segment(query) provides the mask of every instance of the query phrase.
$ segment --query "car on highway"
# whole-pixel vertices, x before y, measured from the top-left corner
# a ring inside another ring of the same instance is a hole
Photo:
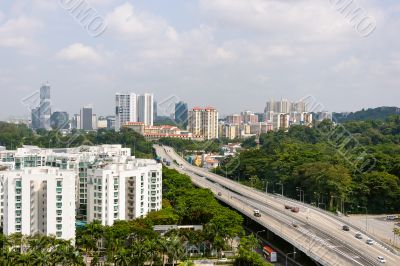
[[[384,257],[382,256],[378,256],[377,258],[380,263],[386,263],[386,261]]]
[[[292,221],[292,226],[296,228],[298,227],[298,223],[297,225],[296,221]]]
[[[345,231],[350,231],[350,230],[349,226],[345,225],[343,225],[342,230]]]
[[[218,196],[222,196],[222,193],[220,192],[218,192]]]
[[[292,208],[292,206],[288,205],[283,206],[285,207],[285,209],[291,210]]]
[[[259,210],[258,209],[254,209],[254,211],[253,212],[255,217],[261,217],[261,214]]]
[[[291,210],[292,212],[297,213],[299,212],[299,207],[292,207]]]
[[[375,244],[373,243],[375,242],[371,239],[367,239],[366,244],[371,245]]]
[[[355,236],[357,239],[363,239],[363,237],[361,233],[356,233]]]

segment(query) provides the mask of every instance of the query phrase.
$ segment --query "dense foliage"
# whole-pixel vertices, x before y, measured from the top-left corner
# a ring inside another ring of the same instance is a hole
[[[51,237],[37,235],[28,237],[17,233],[9,236],[0,235],[0,265],[85,265],[84,262],[83,257],[69,241],[61,240]]]
[[[396,107],[380,107],[376,108],[362,109],[361,111],[346,113],[333,113],[334,120],[340,123],[350,121],[354,121],[375,120],[380,120],[384,121],[385,120],[389,117],[393,115],[397,115],[400,113],[400,109]]]
[[[237,163],[231,163],[228,159],[217,171],[222,173],[226,166],[230,179],[239,179],[246,184],[264,190],[268,182],[269,192],[281,193],[282,183],[285,195],[299,199],[299,194],[304,194],[305,201],[331,209],[352,212],[366,212],[363,207],[367,207],[368,212],[381,213],[391,213],[400,212],[400,116],[394,116],[384,121],[371,121],[349,122],[335,126],[331,121],[325,121],[313,128],[298,126],[291,127],[287,132],[279,131],[261,135],[260,140],[262,146],[258,150],[254,141],[248,141],[244,144],[251,149],[243,152],[235,159]]]
[[[115,144],[119,143],[132,149],[132,153],[138,157],[152,157],[152,146],[150,142],[146,142],[143,136],[129,129],[125,129],[120,132],[116,132],[111,130],[99,130],[96,132],[86,132],[74,130],[72,133],[65,135],[59,131],[52,131],[38,130],[36,133],[31,130],[25,125],[17,125],[0,122],[0,145],[6,146],[9,149],[14,149],[23,145],[34,145],[45,148],[56,148],[75,147],[83,145]]]
[[[226,139],[219,139],[204,141],[198,141],[181,139],[171,138],[161,138],[159,141],[160,144],[172,147],[177,151],[180,152],[184,152],[189,151],[189,153],[197,151],[202,152],[200,151],[219,153],[221,149],[222,145],[226,144],[230,141]]]
[[[235,261],[235,266],[244,266],[248,265],[257,266],[264,266],[273,265],[271,264],[266,262],[262,257],[262,256],[254,251],[259,245],[259,244],[257,240],[254,236],[255,235],[249,235],[251,236],[246,236],[241,238],[239,248],[239,253],[238,257]]]

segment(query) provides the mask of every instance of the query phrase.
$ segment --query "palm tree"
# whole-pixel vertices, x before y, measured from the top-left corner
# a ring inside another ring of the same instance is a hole
[[[24,253],[20,253],[18,257],[17,257],[15,261],[17,265],[21,265],[23,266],[27,265],[27,266],[31,263],[34,256],[32,252],[30,251]]]
[[[180,259],[184,258],[184,252],[185,254],[184,248],[179,237],[175,235],[176,236],[171,236],[168,241],[168,256],[170,261],[172,258],[172,265],[175,266],[175,262],[179,260]]]
[[[124,248],[120,248],[122,249],[119,249],[114,257],[114,262],[116,266],[127,266],[131,265],[131,255],[129,251]]]

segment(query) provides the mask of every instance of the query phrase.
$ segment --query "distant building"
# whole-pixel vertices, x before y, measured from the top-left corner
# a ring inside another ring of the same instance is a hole
[[[51,129],[50,125],[51,111],[50,88],[50,85],[47,83],[48,84],[44,85],[40,88],[40,106],[39,110],[40,128],[49,130]]]
[[[154,115],[153,113],[154,119],[155,121],[158,115],[158,105],[157,101],[154,100],[153,107],[153,111]]]
[[[47,83],[40,88],[40,92],[39,95],[40,99],[39,106],[31,110],[31,115],[32,121],[31,125],[33,129],[44,129],[49,130],[51,129],[50,124],[51,114],[50,85]]]
[[[52,128],[57,130],[68,129],[70,128],[69,120],[69,116],[67,112],[53,112],[51,116],[51,120],[50,124]]]
[[[181,101],[175,104],[175,120],[177,123],[187,125],[188,121],[188,107],[187,103]]]
[[[138,109],[137,102],[137,98],[136,94],[132,93],[117,93],[115,99],[116,104],[115,123],[115,131],[119,131],[125,123],[130,122],[137,122],[137,107]]]
[[[40,107],[38,107],[33,109],[32,108],[31,115],[31,127],[32,129],[36,129],[40,128],[40,111],[39,113]]]
[[[107,119],[107,129],[115,129],[116,118],[113,116],[108,116]]]
[[[242,116],[238,114],[234,114],[232,115],[228,115],[225,120],[226,120],[226,123],[232,125],[240,125],[242,122]]]
[[[145,125],[153,125],[154,119],[154,102],[153,98],[154,98],[153,94],[147,93],[143,94],[145,95],[139,95],[138,98],[138,105],[137,103],[138,109],[138,117],[137,121],[145,123]]]
[[[82,130],[89,131],[93,130],[93,109],[90,107],[85,107],[81,109],[80,114],[80,129]]]
[[[254,112],[249,111],[245,111],[241,113],[242,121],[243,123],[248,124],[254,124],[258,123],[258,116],[253,113]]]
[[[107,127],[107,118],[103,116],[99,116],[97,120],[97,129],[106,129]]]
[[[188,131],[195,135],[199,135],[203,136],[205,140],[216,139],[219,137],[218,132],[218,119],[219,115],[217,110],[212,107],[208,107],[203,109],[201,108],[194,108],[189,111]]]

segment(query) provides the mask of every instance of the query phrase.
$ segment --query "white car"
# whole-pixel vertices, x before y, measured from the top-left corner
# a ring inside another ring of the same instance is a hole
[[[377,258],[380,263],[386,263],[386,259],[385,261],[384,257],[380,256],[377,257],[379,258]]]
[[[369,245],[373,245],[374,243],[375,242],[371,239],[369,239],[365,242]]]

